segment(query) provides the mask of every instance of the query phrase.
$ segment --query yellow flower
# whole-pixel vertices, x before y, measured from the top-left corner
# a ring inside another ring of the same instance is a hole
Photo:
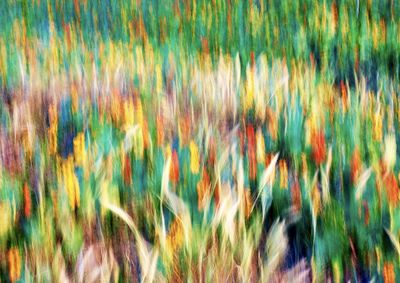
[[[138,131],[133,137],[133,141],[134,149],[133,147],[134,152],[138,159],[142,159],[144,155],[144,145],[143,132],[143,128],[141,127],[139,127]]]
[[[165,159],[167,159],[172,156],[172,153],[171,146],[169,143],[165,146],[164,151],[164,155]]]
[[[12,225],[12,211],[9,202],[0,202],[0,212],[1,210],[0,217],[0,236],[2,236],[6,234],[8,232]]]
[[[115,124],[119,126],[120,125],[121,115],[120,110],[121,112],[121,102],[120,95],[118,89],[116,89],[113,94],[113,96],[111,100],[111,116]]]
[[[280,181],[280,188],[282,189],[286,189],[288,186],[288,171],[286,162],[283,160],[282,159],[279,163],[279,167]]]
[[[161,94],[163,86],[162,77],[162,72],[161,67],[162,66],[158,65],[156,67],[156,92],[157,94]]]
[[[143,126],[143,111],[142,104],[140,99],[138,99],[135,105],[135,123],[141,126]]]
[[[48,130],[49,148],[51,154],[55,154],[57,151],[57,140],[58,122],[58,118],[57,107],[55,104],[51,104],[49,108],[49,114],[50,126]]]
[[[318,215],[321,208],[321,195],[317,185],[315,184],[313,188],[312,189],[311,196],[312,200],[312,204],[315,215],[316,216]]]
[[[85,148],[85,144],[84,137],[83,133],[79,133],[74,139],[73,143],[74,145],[74,154],[75,162],[77,166],[82,166],[85,159],[85,153],[86,155]]]
[[[31,134],[29,130],[25,131],[24,131],[22,135],[22,144],[27,156],[30,159],[32,157],[33,149],[33,138],[34,138],[32,134]]]
[[[375,113],[373,117],[373,136],[374,140],[378,141],[382,141],[382,135],[383,137],[382,130],[382,118],[380,114],[381,113]]]
[[[308,181],[308,168],[307,157],[305,153],[302,153],[301,157],[302,163],[302,173],[304,181]]]
[[[253,72],[248,70],[247,72],[248,78],[245,91],[243,104],[244,112],[246,112],[253,106],[254,98],[254,87]]]
[[[70,205],[73,210],[74,208],[79,207],[80,201],[80,192],[79,183],[77,178],[74,172],[74,168],[73,161],[72,157],[69,157],[68,159],[63,162],[63,173],[64,185],[66,189],[68,196]]]
[[[190,167],[191,171],[193,174],[197,174],[199,171],[200,163],[199,156],[199,152],[198,148],[196,144],[193,140],[191,140],[190,145]]]
[[[4,78],[6,76],[7,68],[7,62],[6,57],[7,55],[6,44],[5,44],[3,39],[0,39],[0,74],[2,74]]]
[[[73,84],[71,88],[71,93],[72,105],[72,109],[73,113],[76,113],[78,111],[79,103],[78,92],[77,88],[75,84]]]
[[[167,237],[168,244],[172,251],[175,251],[182,247],[184,240],[184,232],[181,220],[180,221],[178,217],[176,217],[172,223]]]
[[[49,148],[50,154],[56,154],[57,150],[57,126],[53,127],[50,127],[48,131],[49,144]]]
[[[124,101],[123,106],[123,120],[125,128],[128,128],[134,124],[134,110],[133,103],[132,99],[127,100],[129,101]]]
[[[375,50],[376,49],[378,48],[379,32],[379,28],[377,23],[375,22],[377,21],[373,21],[372,26],[372,42]]]
[[[257,159],[257,163],[262,164],[266,163],[265,162],[265,145],[263,135],[261,130],[260,127],[257,131],[256,136],[256,149]]]
[[[338,260],[334,260],[333,265],[333,270],[334,282],[337,283],[342,282],[342,275],[341,268],[339,264],[339,262]]]

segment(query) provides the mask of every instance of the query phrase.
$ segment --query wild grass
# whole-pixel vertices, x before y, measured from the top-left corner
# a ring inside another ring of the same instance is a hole
[[[399,270],[399,193],[398,130],[400,118],[399,79],[399,5],[394,1],[196,1],[6,1],[0,1],[0,281],[43,282],[108,282],[112,281],[157,282],[266,282],[374,281],[397,282]]]

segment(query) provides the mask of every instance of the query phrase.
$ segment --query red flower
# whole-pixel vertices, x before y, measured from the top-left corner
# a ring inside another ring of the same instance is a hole
[[[252,124],[247,125],[247,131],[248,149],[249,169],[249,176],[250,180],[254,180],[256,177],[257,169],[256,150],[255,132]]]
[[[326,155],[326,148],[324,132],[321,130],[317,130],[319,131],[313,131],[312,134],[312,155],[316,165],[318,166],[322,164],[324,162]]]
[[[131,183],[132,177],[132,173],[130,159],[128,155],[126,153],[124,160],[123,172],[124,182],[126,185],[130,185]]]
[[[217,182],[214,192],[214,199],[216,208],[218,208],[220,204],[221,196],[221,189],[219,185],[218,184]]]
[[[341,81],[340,85],[342,101],[343,109],[345,111],[347,110],[348,100],[348,96],[346,87],[343,81]]]
[[[172,155],[172,161],[170,169],[170,178],[171,182],[175,184],[178,183],[179,179],[179,162],[178,155],[176,151],[177,150],[173,150]]]
[[[26,184],[26,181],[23,187],[24,203],[24,209],[25,217],[29,218],[31,215],[31,210],[32,204],[30,192],[27,182]]]
[[[250,54],[250,58],[251,66],[254,67],[255,65],[255,56],[254,51],[251,51]]]

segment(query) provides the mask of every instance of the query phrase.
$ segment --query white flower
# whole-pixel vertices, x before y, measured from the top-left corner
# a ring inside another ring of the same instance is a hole
[[[390,134],[385,136],[385,147],[384,160],[388,170],[392,169],[396,162],[396,141],[395,136],[394,134]]]

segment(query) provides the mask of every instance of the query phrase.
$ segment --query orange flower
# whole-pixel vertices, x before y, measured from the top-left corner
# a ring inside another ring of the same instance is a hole
[[[268,107],[266,109],[266,118],[268,122],[268,131],[273,141],[276,141],[278,133],[278,125],[275,113],[272,108]]]
[[[158,115],[156,119],[157,138],[157,145],[160,146],[163,144],[164,138],[164,132],[163,127],[164,127],[163,123],[163,119],[162,119],[161,115]]]
[[[208,164],[210,167],[210,168],[214,167],[215,162],[216,158],[216,145],[214,139],[210,139],[209,149],[208,156]]]
[[[198,208],[200,211],[204,209],[205,205],[205,201],[206,201],[210,186],[210,179],[206,169],[204,167],[203,171],[202,178],[197,185],[198,203]],[[219,201],[219,195],[218,197],[218,203]]]
[[[239,130],[239,137],[240,153],[243,157],[244,154],[245,144],[245,135],[242,130]]]
[[[268,153],[265,157],[265,167],[268,167],[270,164],[274,156],[272,153]]]
[[[308,168],[307,157],[306,153],[302,153],[301,157],[302,163],[302,170],[303,178],[306,179],[307,179],[308,173]]]
[[[183,117],[179,124],[180,124],[180,130],[182,145],[185,145],[189,143],[190,139],[191,129],[190,117],[188,114]]]
[[[399,199],[399,189],[397,181],[395,176],[392,171],[385,179],[384,181],[386,188],[387,198],[390,206],[394,207],[397,206]]]
[[[221,195],[221,189],[219,185],[218,186],[218,182],[217,184],[214,191],[214,199],[216,208],[218,208],[220,203]]]
[[[245,216],[247,220],[250,216],[251,212],[251,210],[253,203],[250,190],[246,188],[244,196],[245,198]]]
[[[149,137],[149,133],[147,120],[145,118],[143,121],[143,127],[142,131],[143,143],[144,149],[148,149],[150,144]]]
[[[297,175],[296,175],[292,184],[291,188],[292,204],[294,209],[296,213],[300,212],[302,206],[301,191],[300,186]]]
[[[318,166],[322,164],[324,162],[326,155],[326,148],[324,132],[321,130],[317,130],[319,131],[314,130],[313,132],[312,130],[312,155],[316,165]]]
[[[208,39],[203,37],[201,40],[202,44],[202,49],[205,54],[208,54],[209,52],[209,46]]]
[[[346,87],[343,81],[340,82],[341,95],[342,99],[342,103],[343,111],[346,112],[348,107],[347,108],[348,104],[348,96]]]
[[[251,51],[250,54],[250,59],[251,65],[254,69],[255,63],[255,56],[254,51]]]
[[[179,162],[178,155],[176,151],[177,150],[173,150],[172,155],[172,160],[170,171],[170,178],[171,182],[175,184],[178,183],[179,179]]]
[[[360,152],[359,153],[358,147],[356,147],[352,155],[351,162],[351,179],[354,184],[357,180],[359,176],[362,164]]]
[[[388,263],[388,262],[384,264],[383,271],[383,278],[385,283],[392,283],[396,282],[395,280],[395,276],[394,267],[393,263]]]
[[[172,223],[170,227],[169,232],[167,238],[169,244],[173,251],[174,250],[179,249],[182,245],[184,241],[184,237],[183,230],[182,221],[177,218],[175,218]]]
[[[57,107],[54,103],[49,106],[49,107],[48,111],[50,123],[50,127],[48,129],[48,136],[50,152],[51,154],[55,154],[57,151],[57,141],[58,121],[58,116]]]
[[[313,188],[311,193],[312,203],[313,208],[315,215],[318,215],[321,208],[321,195],[318,187],[316,183]]]
[[[279,161],[279,166],[280,184],[280,188],[282,189],[286,189],[288,186],[288,171],[286,162],[283,159]]]
[[[365,221],[365,225],[368,225],[369,223],[370,216],[368,204],[364,199],[363,205],[364,207],[364,215]]]
[[[53,206],[54,215],[54,219],[57,220],[58,220],[58,204],[57,195],[55,191],[53,189],[51,192],[51,198]]]
[[[78,21],[80,24],[80,10],[79,1],[77,0],[72,1],[74,2],[74,5],[75,15],[77,15]]]
[[[247,135],[248,145],[250,146],[255,147],[255,133],[254,128],[252,124],[249,124],[246,129]]]
[[[380,29],[381,33],[380,32],[382,39],[382,41],[386,41],[386,23],[384,19],[382,17],[379,24],[380,25]]]
[[[29,218],[31,215],[31,208],[32,204],[30,192],[29,188],[27,183],[25,182],[23,187],[24,203],[24,209],[25,217]]]
[[[338,13],[336,1],[334,1],[331,6],[331,8],[333,16],[333,25],[335,28],[336,29],[338,22]]]
[[[315,57],[313,52],[311,52],[309,58],[310,56],[310,60],[312,69],[316,68],[315,67]]]
[[[9,278],[11,282],[16,282],[18,279],[19,281],[21,270],[21,260],[18,249],[16,248],[11,248],[8,252],[7,257],[9,269]]]

